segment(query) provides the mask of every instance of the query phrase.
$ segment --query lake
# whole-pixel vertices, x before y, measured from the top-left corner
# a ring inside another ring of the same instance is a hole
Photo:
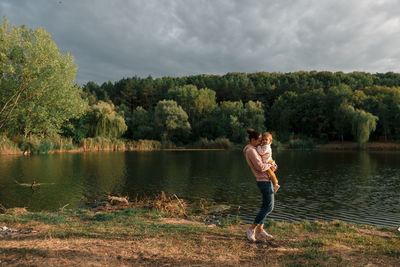
[[[191,201],[202,198],[232,207],[230,212],[235,215],[238,213],[243,221],[250,223],[258,211],[261,199],[256,183],[241,151],[170,151],[138,152],[125,152],[62,153],[58,154],[24,156],[0,156],[0,203],[6,207],[27,207],[30,211],[56,210],[68,204],[68,208],[80,208],[84,202],[100,199],[108,194],[128,196],[133,200],[138,195],[158,194],[162,190],[169,193],[175,193],[181,198]],[[289,221],[310,220],[342,220],[348,222],[376,225],[400,226],[400,152],[314,151],[274,151],[274,157],[279,167],[276,173],[281,187],[275,198],[275,208],[269,217],[278,220]],[[38,185],[33,193],[29,185],[35,180]]]

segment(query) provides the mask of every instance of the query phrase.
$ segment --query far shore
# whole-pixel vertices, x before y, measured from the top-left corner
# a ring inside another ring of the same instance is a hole
[[[321,144],[317,145],[317,149],[324,150],[360,150],[360,148],[357,142],[350,142],[346,141],[344,142],[330,142],[326,144]],[[370,151],[400,151],[400,143],[388,142],[368,142],[365,146],[365,150]]]
[[[400,151],[400,143],[394,142],[370,142],[366,143],[364,148],[360,148],[357,142],[344,141],[344,142],[337,141],[324,144],[318,144],[313,148],[309,149],[299,148],[289,148],[287,144],[283,144],[280,146],[272,149],[285,150],[312,150],[335,151],[381,151]],[[68,150],[56,150],[47,152],[46,154],[59,153],[75,153],[98,152],[113,152],[136,151],[212,151],[235,150],[241,150],[244,145],[237,144],[233,144],[229,149],[219,148],[192,148],[188,147],[164,148],[152,148],[146,149],[138,148],[140,149],[131,148],[127,149],[121,148],[113,148],[115,149],[106,148],[86,149],[80,148]],[[0,156],[15,155],[23,155],[36,154],[22,151],[18,149],[13,150],[0,150]]]

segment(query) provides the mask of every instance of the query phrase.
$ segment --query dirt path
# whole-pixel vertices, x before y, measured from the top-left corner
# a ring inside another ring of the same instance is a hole
[[[156,234],[139,233],[134,231],[124,237],[88,238],[70,236],[65,238],[53,237],[50,230],[52,226],[44,225],[35,227],[25,228],[18,225],[12,228],[18,231],[11,234],[0,236],[0,265],[13,266],[294,266],[324,265],[331,266],[400,266],[400,258],[394,257],[365,253],[359,245],[349,245],[342,241],[331,243],[324,241],[319,234],[311,232],[300,232],[295,235],[289,235],[285,237],[251,243],[247,240],[244,233],[247,226],[242,224],[222,229],[217,227],[175,218],[163,218],[157,222],[162,229],[193,226],[203,230],[183,233],[161,230]],[[355,234],[362,235],[364,239],[373,238],[384,241],[394,239],[399,245],[399,236],[394,233],[381,231],[374,229],[362,229]]]

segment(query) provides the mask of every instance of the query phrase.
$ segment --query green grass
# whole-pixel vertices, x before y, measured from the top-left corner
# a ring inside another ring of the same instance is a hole
[[[199,224],[166,223],[167,214],[156,210],[140,208],[139,209],[130,208],[111,212],[98,212],[82,209],[59,212],[27,212],[20,214],[0,214],[0,221],[12,229],[14,225],[24,225],[38,230],[36,237],[42,239],[61,238],[59,239],[80,238],[110,240],[128,240],[141,242],[150,238],[161,239],[161,245],[165,242],[170,245],[176,242],[179,249],[190,255],[197,255],[199,247],[211,257],[216,257],[220,254],[212,249],[217,247],[226,251],[241,253],[245,249],[254,249],[258,263],[268,260],[272,254],[281,266],[352,266],[354,258],[360,260],[359,265],[368,263],[370,258],[378,258],[387,257],[392,262],[400,258],[400,237],[397,230],[385,227],[359,226],[339,221],[326,222],[308,221],[290,223],[268,220],[264,227],[268,232],[275,236],[275,240],[266,244],[260,243],[252,244],[247,241],[244,234],[244,227],[240,222],[238,216],[229,216],[213,221],[219,227],[209,227]],[[282,253],[277,253],[273,247],[280,247],[284,249]],[[22,255],[24,251],[19,249],[12,254]],[[347,252],[343,255],[340,247],[345,247]],[[25,253],[35,254],[34,250]]]
[[[229,216],[229,214],[226,218],[222,218],[217,221],[216,224],[217,226],[221,227],[225,227],[233,225],[237,225],[237,224],[241,223],[240,217],[236,215],[237,216]]]

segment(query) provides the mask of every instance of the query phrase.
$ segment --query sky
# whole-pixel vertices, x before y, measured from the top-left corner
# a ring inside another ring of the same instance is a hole
[[[229,72],[257,72],[336,71],[350,72],[361,71],[373,73],[393,71],[400,72],[400,2],[394,0],[200,0],[0,0],[0,15],[6,15],[9,23],[17,26],[23,24],[32,29],[45,28],[62,52],[72,54],[78,67],[76,82],[81,85],[91,81],[101,84],[108,81],[114,82],[124,78],[136,76],[145,78],[150,75],[154,78],[168,76],[177,77],[202,74],[225,74]]]

